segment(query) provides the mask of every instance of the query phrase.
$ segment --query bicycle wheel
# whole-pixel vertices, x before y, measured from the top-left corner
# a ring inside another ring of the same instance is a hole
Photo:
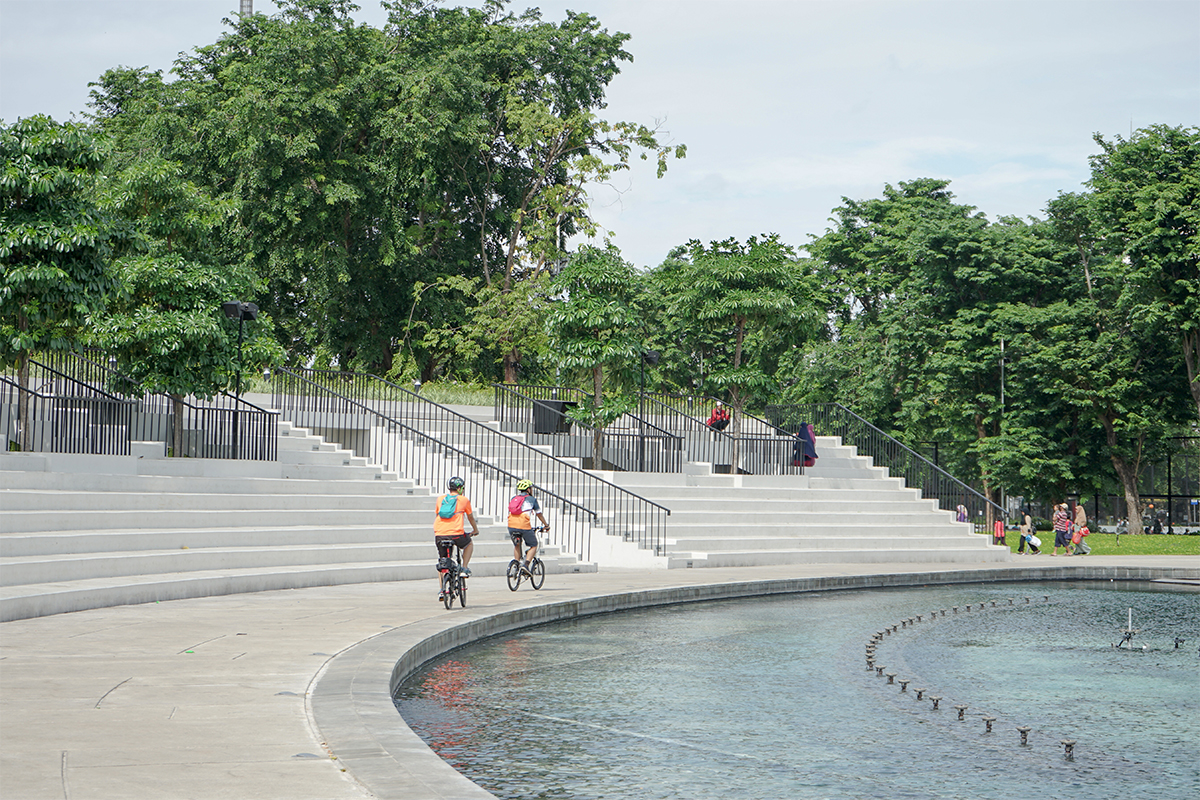
[[[454,586],[454,581],[449,571],[442,573],[441,585],[443,602],[446,609],[448,610],[452,607],[454,596],[453,588]]]
[[[465,608],[466,606],[466,592],[467,582],[464,577],[460,574],[457,579],[457,593],[460,605],[460,607]]]
[[[544,564],[541,559],[535,558],[530,566],[531,579],[531,584],[535,590],[539,590],[543,586],[545,575],[545,569]]]
[[[507,577],[507,581],[509,589],[515,592],[519,587],[521,580],[520,562],[514,559],[508,564]]]

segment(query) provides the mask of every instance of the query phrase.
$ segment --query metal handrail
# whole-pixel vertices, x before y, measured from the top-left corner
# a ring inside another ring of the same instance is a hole
[[[130,420],[135,402],[109,394],[86,384],[77,384],[71,394],[48,393],[23,387],[16,381],[0,375],[0,426],[3,440],[27,443],[33,452],[72,453],[110,455],[129,455],[131,451]],[[29,429],[24,431],[20,411],[22,396],[26,405]]]
[[[703,408],[709,408],[722,401],[717,398],[705,395],[677,394],[658,392],[656,393],[644,393],[646,397],[655,399],[662,405],[692,419],[698,419],[691,414],[697,405]],[[791,433],[780,428],[768,420],[749,413],[743,409],[739,415],[742,420],[752,422],[770,431],[770,435],[789,437]],[[688,408],[687,413],[671,405],[671,401],[680,401]]]
[[[796,459],[796,441],[795,437],[758,418],[743,414],[741,418],[757,421],[769,429],[764,433],[739,432],[736,437],[730,432],[713,430],[701,419],[672,405],[669,400],[682,401],[693,409],[699,399],[704,407],[717,401],[712,398],[692,395],[673,395],[661,393],[641,393],[642,416],[660,416],[667,428],[690,434],[687,438],[690,460],[705,461],[715,464],[728,464],[731,459],[735,437],[738,443],[739,457],[738,471],[751,474],[791,474],[798,475],[803,473],[802,459]]]
[[[860,454],[870,456],[876,466],[888,467],[890,475],[903,477],[908,487],[920,489],[923,497],[935,499],[943,509],[958,511],[960,521],[970,521],[980,533],[988,531],[995,520],[1007,518],[1004,509],[975,489],[840,404],[821,404],[768,406],[767,413],[774,421],[774,425],[783,430],[798,430],[802,423],[811,422],[819,435],[841,436],[843,444],[854,445]],[[965,511],[966,520],[961,519]]]
[[[493,384],[495,416],[503,431],[524,433],[529,441],[554,446],[556,456],[594,457],[594,440],[597,430],[585,424],[568,420],[560,403],[590,401],[593,396],[579,389],[552,386]],[[683,466],[683,437],[657,426],[638,415],[626,413],[621,418],[600,431],[606,464],[621,471],[680,473]],[[578,434],[572,436],[569,428],[573,425],[577,431],[594,437],[585,442]],[[628,420],[630,424],[620,425],[621,420]]]
[[[543,508],[559,512],[548,542],[590,561],[590,532],[594,526],[658,553],[664,552],[669,509],[449,408],[372,374],[335,371],[276,369],[272,381],[273,405],[294,424],[310,429],[362,457],[417,484],[440,490],[455,475],[469,479],[468,494],[481,515],[505,519],[507,502],[520,478],[530,479],[544,499]]]
[[[140,383],[116,370],[73,351],[39,355],[28,362],[51,379],[47,382],[62,397],[70,396],[84,388],[135,402],[128,419],[130,441],[162,441],[174,456],[273,461],[278,457],[278,414],[221,391],[211,399],[172,396],[164,393],[148,392]]]

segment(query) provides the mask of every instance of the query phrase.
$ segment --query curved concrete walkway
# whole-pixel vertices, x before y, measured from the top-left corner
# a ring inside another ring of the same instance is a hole
[[[940,565],[827,565],[684,571],[624,571],[548,576],[544,590],[510,593],[499,578],[476,578],[465,609],[445,610],[436,601],[435,580],[341,586],[214,597],[94,610],[5,623],[0,626],[0,797],[23,800],[89,798],[278,798],[289,800],[390,797],[424,800],[491,797],[436,757],[403,723],[389,700],[393,681],[440,652],[478,637],[558,618],[649,605],[754,594],[929,583],[1098,577],[1147,578],[1168,575],[1200,581],[1200,557],[1088,557],[1080,559],[1020,558],[1011,563],[944,568]]]

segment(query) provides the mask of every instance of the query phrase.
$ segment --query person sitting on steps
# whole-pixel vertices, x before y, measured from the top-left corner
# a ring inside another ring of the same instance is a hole
[[[730,419],[728,411],[725,409],[722,402],[718,401],[706,423],[712,429],[718,431],[722,431],[729,425]]]

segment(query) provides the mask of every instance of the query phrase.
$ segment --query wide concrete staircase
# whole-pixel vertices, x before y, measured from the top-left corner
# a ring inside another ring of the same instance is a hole
[[[142,445],[129,457],[0,453],[0,621],[103,606],[233,593],[348,583],[433,578],[430,524],[433,502],[429,487],[404,480],[305,430],[282,422],[278,463],[165,458],[162,445]],[[945,511],[833,437],[817,437],[818,463],[800,476],[715,475],[711,463],[689,463],[682,474],[600,472],[595,474],[670,509],[666,541],[657,549],[642,548],[630,535],[614,535],[601,524],[589,533],[588,563],[549,545],[542,552],[549,573],[595,571],[598,567],[687,568],[780,564],[892,562],[979,563],[1010,560],[1009,549],[996,546]],[[476,577],[501,576],[512,554],[504,524],[502,507],[477,510],[482,531],[471,566]],[[458,434],[430,429],[439,438],[482,458],[489,444],[476,430]]]
[[[401,479],[301,429],[282,422],[279,462],[241,462],[205,459],[166,459],[160,445],[142,445],[129,457],[18,453],[0,454],[0,621],[113,605],[213,595],[349,583],[433,578],[436,555],[431,540],[431,489]],[[503,575],[512,552],[503,521],[480,516],[481,535],[477,539],[471,566],[475,577]],[[593,571],[597,568],[549,546],[541,552],[549,573]]]
[[[612,481],[672,509],[665,553],[652,555],[618,544],[592,541],[592,555],[601,565],[618,564],[680,568],[743,566],[775,564],[918,562],[969,563],[1008,561],[1012,557],[1007,548],[992,545],[987,536],[975,534],[970,524],[955,522],[951,511],[939,509],[934,500],[921,498],[919,493],[834,437],[817,437],[818,463],[800,476],[739,476],[714,474],[703,464],[690,464],[685,474],[607,473]]]

